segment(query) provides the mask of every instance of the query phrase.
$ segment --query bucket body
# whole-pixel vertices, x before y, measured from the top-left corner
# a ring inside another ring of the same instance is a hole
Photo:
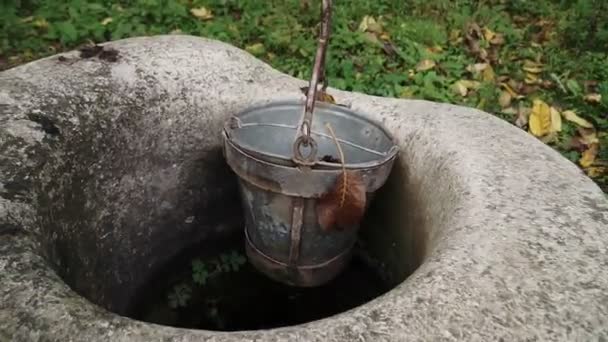
[[[328,156],[336,158],[339,154],[335,141],[327,131],[325,123],[330,122],[343,151],[346,169],[358,173],[365,184],[366,194],[366,207],[370,203],[376,190],[384,184],[392,168],[398,149],[389,133],[378,124],[344,107],[317,102],[311,131],[318,147],[316,164],[303,167],[292,160],[292,147],[304,106],[304,102],[292,101],[272,103],[248,109],[232,117],[224,126],[224,157],[239,179],[242,207],[245,212],[245,223],[246,250],[250,262],[260,271],[275,280],[294,286],[319,286],[331,280],[344,269],[350,260],[352,250],[357,238],[358,226],[340,230],[323,230],[319,224],[316,209],[320,197],[332,189],[338,177],[343,171],[342,164],[331,160]]]

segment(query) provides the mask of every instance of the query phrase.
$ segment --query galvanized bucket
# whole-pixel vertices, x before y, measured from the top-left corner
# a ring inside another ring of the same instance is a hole
[[[247,255],[252,264],[260,271],[275,280],[291,285],[308,287],[321,285],[329,281],[342,271],[349,261],[357,238],[358,224],[343,230],[325,230],[321,228],[315,209],[321,196],[329,191],[343,170],[358,172],[363,179],[368,205],[374,194],[385,182],[392,168],[398,149],[391,135],[379,124],[347,108],[322,102],[316,104],[313,118],[301,120],[306,105],[304,101],[283,101],[250,108],[230,118],[225,125],[223,132],[225,159],[239,179],[242,203],[246,218],[245,234]],[[302,122],[308,124],[307,133],[310,139],[302,143]],[[344,158],[340,163],[326,156],[337,157],[339,153],[336,141],[340,144]],[[326,123],[331,123],[336,140],[327,132]]]

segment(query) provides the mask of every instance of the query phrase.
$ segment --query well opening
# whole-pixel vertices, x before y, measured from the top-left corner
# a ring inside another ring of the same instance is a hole
[[[203,129],[182,130],[157,124],[171,115],[163,113],[157,121],[124,116],[111,120],[102,114],[79,129],[78,134],[62,136],[54,161],[42,171],[38,195],[39,220],[43,228],[40,240],[47,258],[64,281],[75,291],[92,302],[112,312],[139,320],[164,325],[198,329],[230,331],[264,329],[299,324],[329,317],[362,305],[380,296],[399,284],[421,264],[424,251],[424,222],[418,219],[415,197],[403,192],[408,175],[396,165],[385,186],[378,191],[364,219],[353,258],[346,270],[328,284],[314,288],[296,288],[275,282],[254,269],[244,258],[244,222],[236,177],[226,164],[221,151],[219,129],[223,119],[205,117],[192,125]],[[170,149],[158,141],[170,140]]]

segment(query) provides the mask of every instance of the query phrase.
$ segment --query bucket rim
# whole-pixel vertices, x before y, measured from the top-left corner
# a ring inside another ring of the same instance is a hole
[[[396,157],[399,151],[399,147],[393,134],[379,121],[371,118],[360,111],[356,111],[350,108],[329,103],[317,101],[314,108],[323,108],[327,110],[342,112],[353,116],[374,126],[383,133],[392,146],[385,153],[380,152],[378,158],[370,161],[355,163],[333,163],[324,161],[319,159],[315,161],[311,168],[316,169],[335,170],[344,168],[351,169],[359,169],[374,168],[387,163]],[[245,155],[268,163],[297,168],[300,166],[289,157],[275,153],[263,151],[256,151],[234,139],[230,133],[234,129],[232,120],[248,113],[269,108],[281,106],[296,106],[300,107],[304,110],[305,100],[276,100],[261,103],[257,103],[239,111],[235,114],[230,116],[228,120],[224,123],[223,132],[224,140]]]

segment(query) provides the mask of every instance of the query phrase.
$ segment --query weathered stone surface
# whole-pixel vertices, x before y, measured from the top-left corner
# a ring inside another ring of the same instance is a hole
[[[0,341],[342,341],[533,340],[587,341],[608,338],[608,205],[605,195],[577,167],[532,137],[489,114],[453,105],[383,98],[332,90],[337,100],[380,121],[396,136],[402,149],[396,168],[400,181],[389,185],[397,196],[384,215],[399,219],[401,246],[421,250],[421,266],[399,286],[382,297],[346,313],[303,325],[265,331],[225,333],[172,328],[139,322],[105,310],[121,313],[132,295],[179,248],[229,233],[239,227],[240,213],[231,212],[235,180],[221,176],[227,171],[220,154],[220,126],[229,115],[254,104],[277,100],[302,98],[299,88],[307,83],[281,74],[242,51],[219,42],[187,36],[162,36],[124,40],[105,44],[119,51],[119,60],[80,59],[76,51],[27,64],[0,74]],[[412,260],[399,261],[410,268]]]

